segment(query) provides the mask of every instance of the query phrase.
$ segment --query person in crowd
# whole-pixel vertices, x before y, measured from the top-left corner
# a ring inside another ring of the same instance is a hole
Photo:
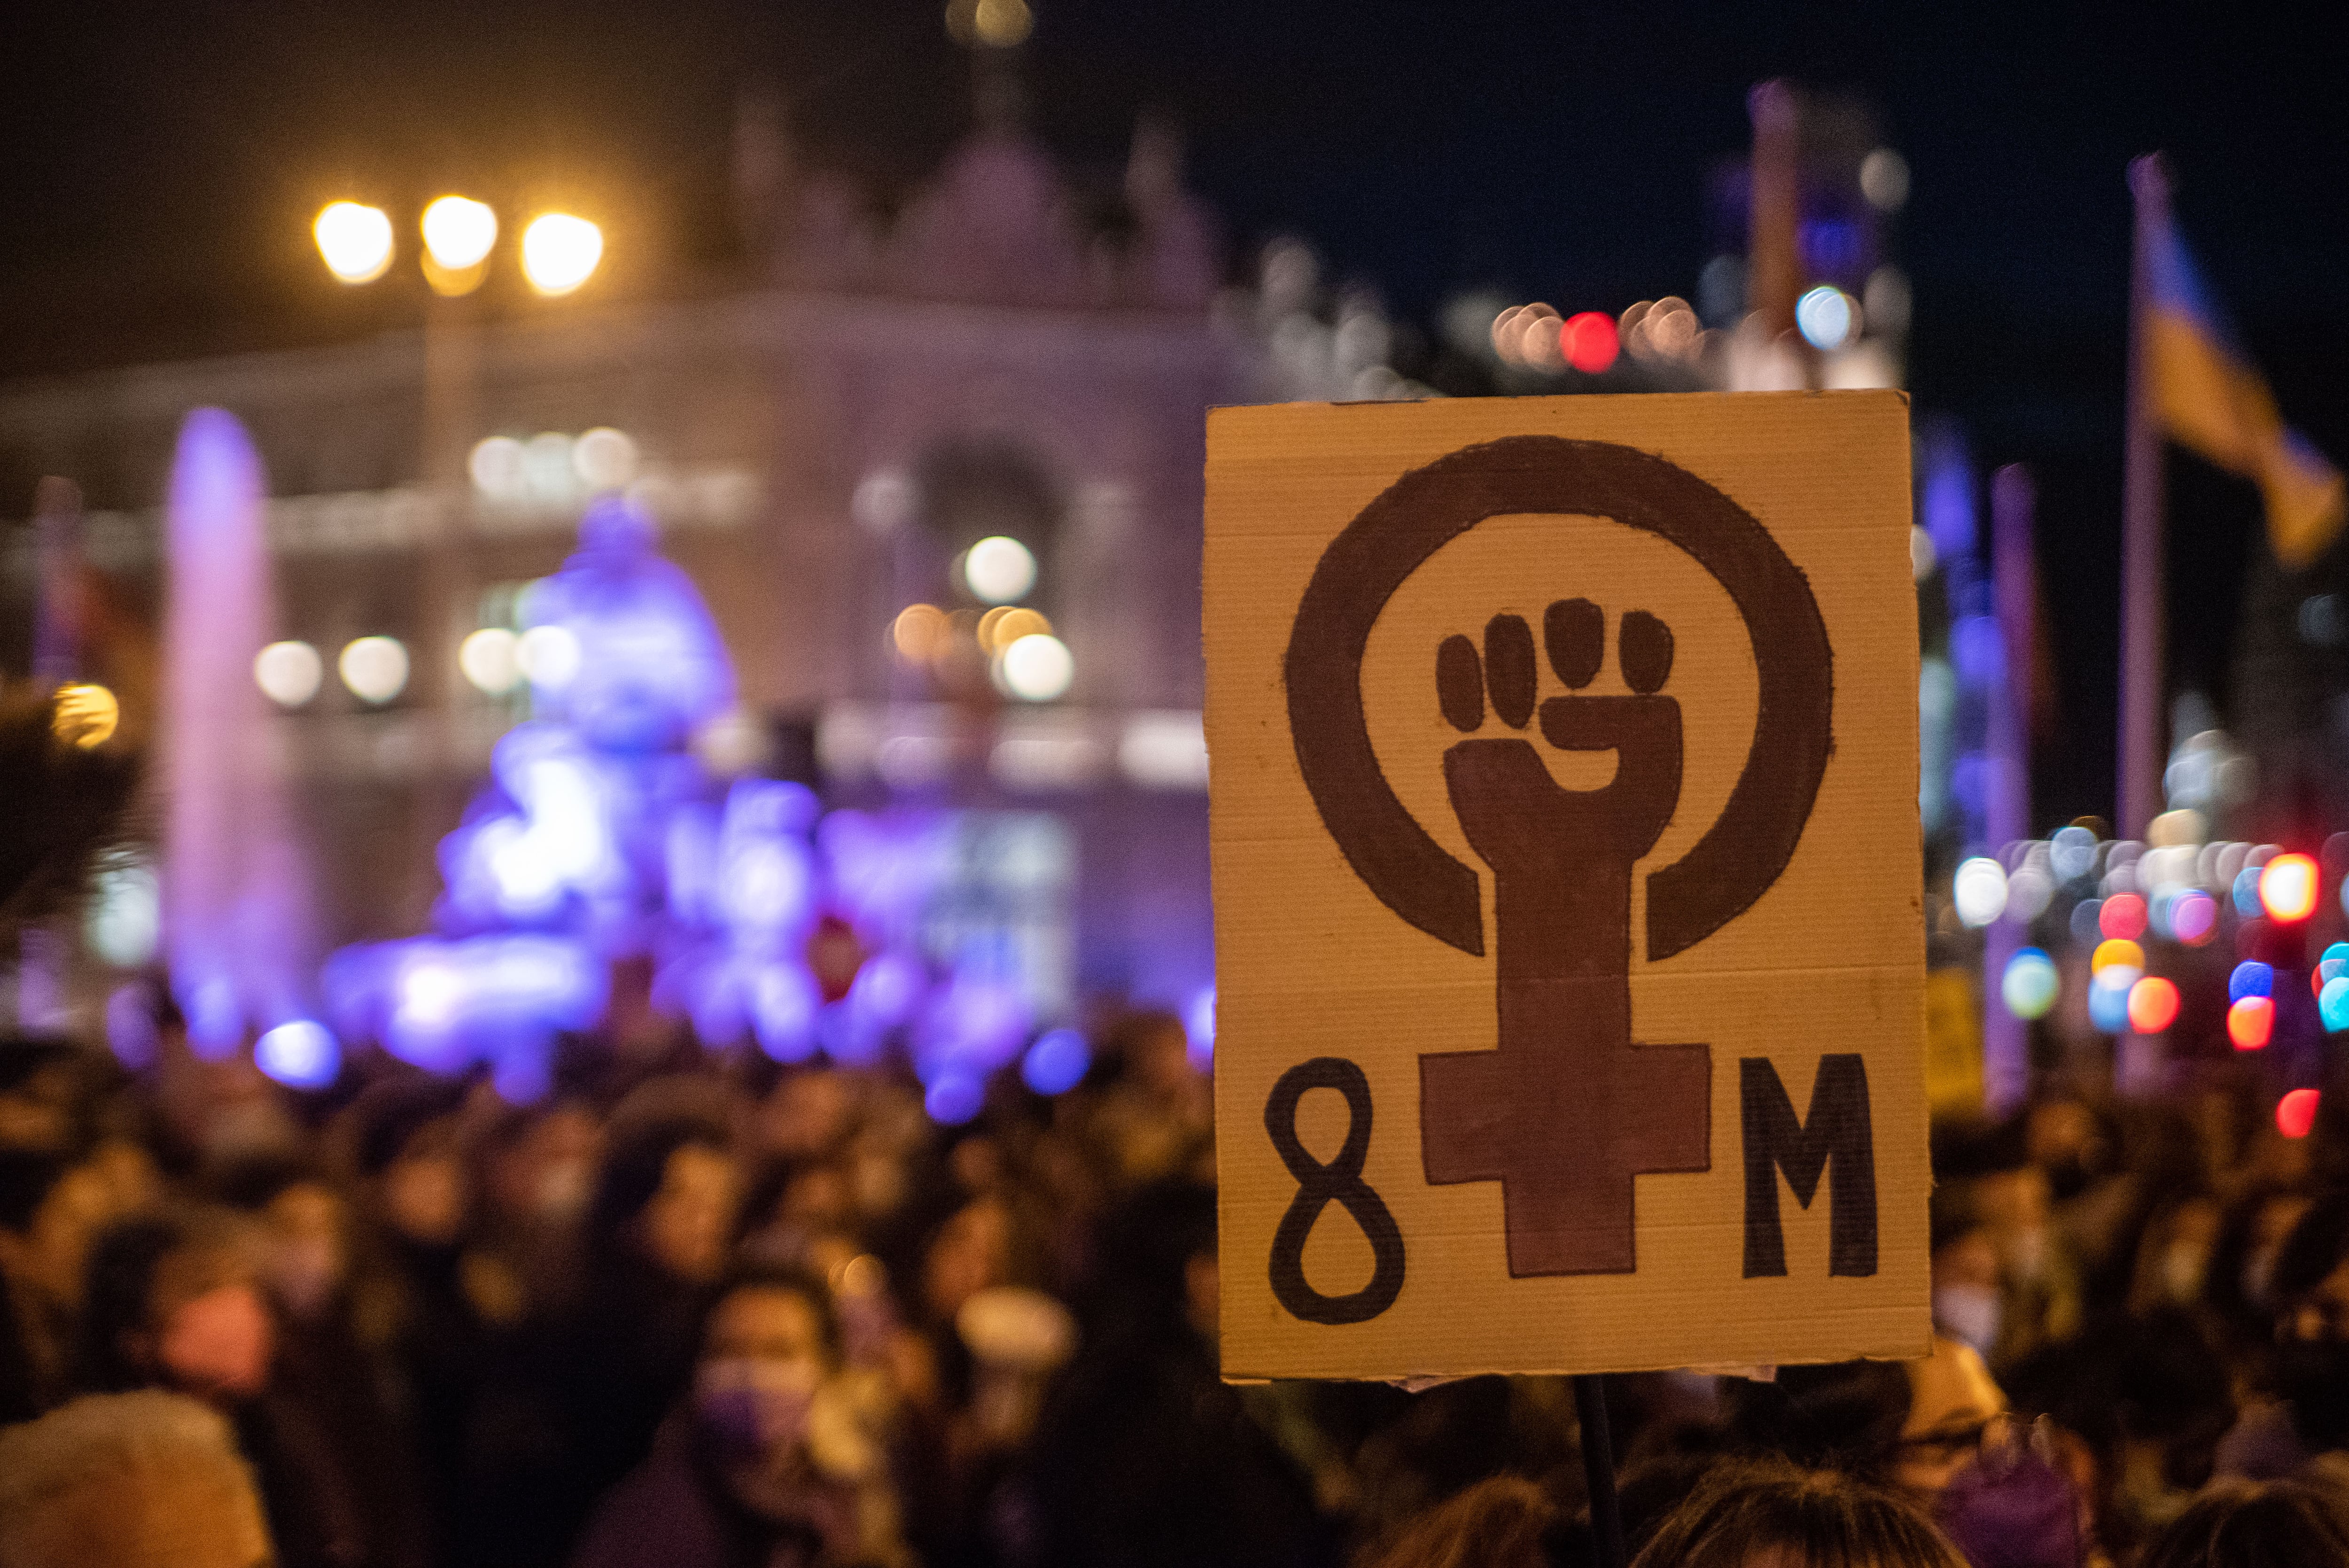
[[[2080,1500],[2083,1480],[2053,1435],[2017,1433],[2003,1394],[1970,1345],[1936,1335],[1930,1356],[1908,1363],[1862,1362],[1779,1368],[1772,1382],[1742,1381],[1728,1397],[1728,1428],[1740,1447],[1812,1469],[1832,1470],[1898,1492],[1927,1511],[1969,1550],[1992,1539],[2002,1545],[2002,1563],[2039,1568],[2076,1568],[2088,1524]]]
[[[312,1412],[273,1384],[277,1334],[252,1260],[252,1247],[233,1219],[216,1210],[163,1211],[121,1222],[102,1234],[90,1253],[82,1326],[80,1384],[93,1393],[157,1388],[202,1399],[231,1418],[241,1451],[254,1470],[281,1568],[369,1568],[388,1557],[369,1537],[353,1479],[336,1460],[334,1446]]]
[[[1967,1562],[1907,1497],[1838,1470],[1805,1470],[1783,1460],[1760,1460],[1726,1464],[1710,1474],[1639,1553],[1631,1568],[1965,1568]]]
[[[728,1263],[742,1183],[731,1131],[721,1109],[710,1108],[682,1080],[656,1080],[633,1106],[624,1104],[614,1115],[605,1163],[586,1217],[584,1286],[578,1310],[554,1328],[554,1362],[549,1367],[565,1447],[566,1537],[583,1522],[595,1500],[644,1460],[662,1422],[693,1377],[702,1320]]]
[[[2313,1480],[2285,1480],[2265,1483],[2232,1482],[2215,1487],[2193,1502],[2152,1542],[2139,1562],[2139,1568],[2349,1568],[2349,1498],[2338,1484]]]
[[[413,1438],[394,1412],[388,1368],[374,1348],[362,1342],[353,1320],[350,1301],[353,1215],[341,1192],[325,1175],[296,1156],[256,1157],[216,1174],[211,1184],[221,1202],[249,1216],[258,1251],[259,1274],[274,1311],[274,1385],[311,1416],[340,1473],[349,1479],[366,1537],[378,1544],[377,1561],[399,1568],[422,1568],[427,1553],[420,1483],[413,1470]]]
[[[197,1400],[157,1390],[81,1397],[36,1420],[0,1429],[0,1563],[15,1568],[258,1568],[277,1561],[251,1472],[223,1417]]]
[[[688,1399],[664,1423],[650,1456],[611,1492],[590,1522],[574,1562],[576,1568],[889,1568],[906,1562],[884,1453],[841,1396],[842,1345],[833,1303],[821,1282],[788,1267],[751,1265],[737,1269],[723,1284],[704,1325]]]
[[[1098,1274],[1080,1315],[1082,1346],[1049,1402],[1030,1452],[1022,1517],[1033,1533],[1029,1558],[1044,1568],[1115,1563],[1143,1568],[1262,1564],[1302,1568],[1340,1560],[1343,1537],[1315,1506],[1309,1480],[1265,1428],[1247,1398],[1220,1381],[1216,1353],[1218,1295],[1214,1195],[1205,1187],[1180,1181],[1146,1187],[1102,1221]]]
[[[2274,1399],[2251,1408],[2220,1446],[2220,1467],[2229,1473],[2256,1480],[2280,1480],[2317,1456],[2349,1449],[2349,1192],[2335,1192],[2309,1205],[2277,1253],[2271,1288],[2275,1303],[2275,1347],[2271,1378]]]

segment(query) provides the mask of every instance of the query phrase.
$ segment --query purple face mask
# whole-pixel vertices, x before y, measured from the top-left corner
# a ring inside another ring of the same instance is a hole
[[[745,1456],[769,1454],[804,1437],[809,1411],[821,1378],[821,1369],[810,1361],[741,1357],[716,1358],[703,1363],[696,1377],[695,1405],[703,1425],[728,1452]]]
[[[2083,1560],[2078,1522],[2078,1500],[2072,1481],[2030,1446],[1988,1451],[1958,1472],[1936,1502],[1936,1521],[1973,1568],[2078,1568]]]

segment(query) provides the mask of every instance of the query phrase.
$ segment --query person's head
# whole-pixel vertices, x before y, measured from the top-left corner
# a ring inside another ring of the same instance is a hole
[[[2206,1491],[2155,1538],[2140,1561],[2141,1568],[2349,1568],[2349,1504],[2335,1488],[2297,1479],[2261,1485],[2226,1482]]]
[[[222,1173],[213,1185],[221,1201],[252,1216],[258,1225],[263,1275],[274,1297],[293,1318],[311,1319],[326,1310],[340,1294],[350,1272],[349,1214],[342,1195],[323,1176],[296,1159],[278,1158],[246,1161]]]
[[[461,1084],[420,1080],[390,1083],[367,1094],[354,1109],[359,1122],[357,1149],[357,1167],[368,1182],[378,1217],[398,1239],[421,1247],[453,1246],[462,1234],[471,1204],[458,1119],[465,1091]]]
[[[724,1270],[740,1197],[740,1175],[724,1125],[706,1117],[678,1113],[615,1130],[590,1211],[588,1227],[591,1242],[604,1257],[631,1256],[674,1280],[693,1284],[713,1284]]]
[[[82,1397],[34,1421],[0,1430],[0,1561],[14,1568],[147,1568],[164,1562],[184,1568],[261,1568],[271,1560],[271,1544],[252,1475],[238,1455],[233,1434],[220,1415],[183,1397],[152,1391]]]
[[[802,1439],[814,1394],[840,1366],[840,1335],[828,1292],[814,1277],[787,1266],[747,1266],[730,1274],[705,1321],[694,1380],[695,1409],[705,1433],[730,1457],[747,1460],[769,1457],[779,1448]]]
[[[1537,1485],[1518,1476],[1491,1477],[1462,1491],[1403,1527],[1392,1541],[1371,1559],[1371,1568],[1547,1568],[1553,1560],[1551,1546],[1560,1521],[1560,1509]]]
[[[156,1385],[228,1405],[259,1395],[267,1383],[274,1349],[274,1332],[246,1246],[231,1219],[211,1212],[191,1211],[137,1218],[115,1225],[99,1237],[90,1254],[82,1326],[84,1382],[105,1391]]]
[[[1731,1430],[1742,1447],[1809,1468],[1839,1470],[1928,1501],[1944,1489],[2003,1422],[2005,1400],[1976,1352],[1960,1341],[1936,1334],[1929,1357],[1905,1363],[1866,1361],[1779,1368],[1772,1383],[1734,1382],[1726,1394]]]
[[[1714,1470],[1666,1521],[1635,1559],[1631,1568],[1965,1568],[1957,1552],[1908,1499],[1839,1471],[1806,1470],[1776,1459],[1728,1462]]]

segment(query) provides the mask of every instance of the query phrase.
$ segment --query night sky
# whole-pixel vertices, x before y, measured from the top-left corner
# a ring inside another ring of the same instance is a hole
[[[1032,127],[1082,176],[1113,171],[1138,109],[1170,110],[1190,137],[1193,183],[1224,216],[1236,253],[1291,232],[1423,324],[1456,289],[1483,284],[1575,310],[1692,290],[1709,248],[1704,178],[1746,145],[1745,89],[1772,74],[1869,99],[1914,175],[1893,244],[1917,292],[1910,380],[1920,409],[1961,417],[1982,462],[2029,461],[2042,488],[2040,551],[2061,684],[2061,736],[2038,769],[2040,816],[2107,810],[2127,233],[2125,161],[2158,146],[2172,156],[2181,224],[2294,422],[2337,461],[2349,460],[2349,119],[2344,37],[2250,6],[1631,5],[1040,0],[1028,57]],[[0,35],[0,376],[344,338],[400,324],[413,305],[396,289],[337,290],[316,263],[306,223],[322,201],[354,194],[405,212],[445,187],[505,205],[563,200],[611,222],[614,291],[703,286],[726,263],[725,154],[737,87],[761,77],[786,93],[809,159],[902,191],[968,127],[968,71],[934,0],[777,4],[256,0],[170,6],[92,3],[19,6]],[[2172,463],[2173,679],[2224,697],[2241,578],[2259,519],[2253,492],[2180,458]]]

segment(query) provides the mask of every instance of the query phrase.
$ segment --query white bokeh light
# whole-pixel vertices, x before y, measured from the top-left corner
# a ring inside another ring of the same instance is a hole
[[[636,442],[623,431],[605,426],[585,430],[573,444],[570,456],[574,471],[585,485],[595,490],[626,488],[636,476],[638,455]]]
[[[1952,898],[1961,921],[1968,926],[1977,928],[1992,924],[2005,910],[2008,895],[2008,881],[2003,869],[1997,861],[1987,857],[1973,857],[1960,865],[1953,879]]]
[[[492,696],[509,692],[520,682],[523,674],[518,658],[519,639],[512,631],[502,627],[485,627],[470,634],[460,645],[459,665],[467,680],[481,691]]]
[[[999,668],[1001,684],[1008,694],[1030,702],[1050,702],[1062,696],[1071,684],[1074,671],[1072,655],[1057,637],[1045,634],[1036,634],[1016,639],[1001,655]]]
[[[316,649],[304,641],[280,641],[264,646],[254,657],[254,673],[256,685],[269,699],[282,707],[296,708],[313,699],[323,682],[324,664]]]
[[[329,271],[343,283],[356,284],[372,281],[387,271],[394,253],[393,229],[388,217],[381,209],[347,201],[332,202],[321,211],[314,223],[314,239]]]
[[[391,701],[404,689],[410,670],[407,648],[395,638],[379,634],[358,638],[345,646],[338,659],[337,670],[346,686],[363,701],[378,706]]]
[[[517,640],[516,657],[519,668],[533,686],[555,691],[568,686],[578,673],[582,654],[574,634],[560,624],[544,624],[529,629]]]
[[[1827,352],[1840,348],[1858,335],[1858,304],[1834,285],[1821,284],[1804,294],[1796,304],[1796,323],[1804,338],[1816,347]]]
[[[1033,588],[1037,575],[1037,562],[1030,550],[1018,540],[999,535],[982,539],[970,547],[963,562],[963,577],[971,593],[981,601],[993,604],[1008,604],[1021,599]]]

